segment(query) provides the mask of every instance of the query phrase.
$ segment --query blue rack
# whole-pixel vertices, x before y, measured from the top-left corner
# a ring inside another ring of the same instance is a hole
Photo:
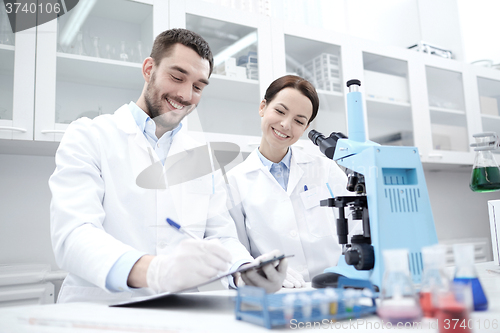
[[[321,293],[326,296],[326,289],[293,292],[297,296],[297,300],[293,304],[293,318],[297,323],[302,322],[320,322],[325,319],[334,320],[352,319],[376,313],[375,293],[369,280],[357,280],[340,277],[338,283],[338,288],[334,289],[338,297],[336,314],[323,314],[320,310],[320,305],[325,302],[317,298],[313,298],[311,295]],[[291,323],[289,318],[285,318],[284,312],[286,307],[284,303],[284,298],[290,293],[272,294],[266,294],[265,289],[249,286],[238,288],[235,310],[236,319],[245,321],[265,327],[269,329],[275,326],[285,326]],[[365,288],[371,290],[371,296],[372,305],[356,305],[351,308],[347,308],[345,302],[346,301],[344,293],[346,287],[361,288]],[[312,310],[310,317],[304,317],[302,311],[303,304],[300,295],[307,295],[311,299],[310,304]]]

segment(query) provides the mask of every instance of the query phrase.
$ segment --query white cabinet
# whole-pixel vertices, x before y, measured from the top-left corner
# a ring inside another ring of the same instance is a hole
[[[32,28],[15,34],[12,33],[4,6],[0,6],[0,139],[33,140],[33,127],[35,76],[35,60],[36,28]]]
[[[258,114],[258,108],[268,84],[273,80],[270,19],[265,16],[249,13],[234,9],[217,6],[203,1],[178,1],[171,2],[170,11],[170,28],[180,27],[189,29],[201,35],[210,45],[214,58],[214,70],[210,78],[210,84],[204,89],[203,96],[196,110],[185,119],[184,124],[192,135],[204,138],[210,141],[228,141],[237,143],[245,151],[250,151],[259,143],[260,131],[260,118]]]
[[[184,125],[191,134],[210,141],[230,141],[238,144],[243,151],[250,151],[259,144],[261,131],[258,108],[267,87],[277,77],[292,73],[306,77],[316,86],[320,100],[320,111],[310,126],[328,136],[332,131],[347,133],[345,82],[350,79],[360,79],[365,113],[365,126],[369,139],[383,144],[417,146],[423,162],[447,164],[472,164],[474,155],[469,146],[473,134],[485,131],[500,131],[500,72],[402,48],[385,45],[329,31],[283,21],[263,15],[225,7],[198,0],[98,0],[80,23],[75,19],[77,8],[57,19],[16,35],[15,44],[6,32],[8,27],[0,26],[0,138],[45,141],[59,141],[68,123],[81,116],[93,117],[100,114],[113,112],[121,105],[138,99],[144,83],[141,73],[141,61],[150,51],[154,36],[169,28],[187,28],[198,33],[208,41],[214,54],[215,68],[198,108],[184,120]],[[307,132],[296,145],[312,152],[318,151],[307,138]]]
[[[112,113],[123,104],[137,100],[141,93],[144,83],[141,72],[142,61],[150,51],[154,36],[167,28],[159,21],[155,24],[153,10],[164,11],[168,9],[168,1],[101,0],[93,2],[94,6],[86,11],[83,3],[65,15],[38,27],[37,40],[35,111],[35,128],[34,139],[44,141],[59,141],[65,129],[70,122],[82,116],[92,118],[101,114]]]
[[[275,78],[288,74],[293,74],[301,76],[309,80],[316,88],[320,102],[320,106],[317,117],[311,123],[309,128],[297,144],[300,147],[304,147],[309,150],[312,145],[307,137],[308,130],[315,129],[327,136],[333,131],[346,133],[347,126],[344,99],[344,81],[343,74],[345,70],[343,66],[343,51],[344,39],[333,36],[329,32],[308,27],[295,25],[289,22],[280,23],[274,22],[273,27],[273,62],[274,69],[273,73]],[[314,147],[314,152],[319,151]]]

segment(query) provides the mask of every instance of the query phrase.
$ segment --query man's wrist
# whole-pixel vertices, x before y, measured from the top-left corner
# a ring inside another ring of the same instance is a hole
[[[147,273],[149,265],[155,256],[151,255],[144,255],[136,262],[132,268],[128,277],[127,282],[128,286],[134,288],[143,288],[148,287],[147,280]]]

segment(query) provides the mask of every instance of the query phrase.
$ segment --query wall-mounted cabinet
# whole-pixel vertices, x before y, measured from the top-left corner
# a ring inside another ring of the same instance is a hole
[[[68,124],[77,118],[84,117],[93,118],[101,114],[112,113],[122,105],[139,97],[143,86],[143,80],[141,72],[142,62],[151,49],[155,29],[159,34],[160,30],[153,27],[153,3],[149,1],[104,0],[96,2],[87,15],[78,11],[85,6],[77,6],[69,13],[38,27],[35,121],[35,140],[52,141],[60,140]]]
[[[469,146],[473,134],[484,131],[500,131],[500,72],[393,46],[383,45],[373,42],[221,6],[198,0],[161,1],[157,0],[99,0],[85,18],[75,24],[76,8],[66,15],[14,36],[2,18],[0,28],[0,138],[45,141],[59,141],[68,123],[82,116],[92,117],[113,112],[121,105],[138,99],[144,83],[141,73],[141,61],[149,54],[154,36],[169,28],[187,28],[198,33],[208,41],[214,55],[214,72],[197,108],[184,122],[185,127],[192,135],[214,141],[230,141],[239,144],[242,150],[250,151],[259,144],[261,131],[258,108],[267,87],[277,77],[287,74],[298,74],[308,79],[316,86],[320,101],[320,111],[310,126],[328,136],[332,131],[347,133],[345,82],[350,79],[360,79],[368,138],[380,144],[418,146],[423,162],[451,164],[472,164],[474,154]],[[319,151],[309,142],[306,133],[296,145],[314,153]],[[0,14],[6,15],[2,6]]]
[[[4,5],[0,6],[0,139],[33,140],[33,127],[35,76],[35,62],[36,28],[32,28],[24,31],[13,34],[9,22]]]

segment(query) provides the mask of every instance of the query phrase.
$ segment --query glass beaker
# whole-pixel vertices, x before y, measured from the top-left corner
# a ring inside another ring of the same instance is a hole
[[[475,147],[476,154],[471,177],[470,186],[471,190],[475,192],[490,192],[500,190],[500,169],[493,156],[492,151],[496,149],[497,147],[496,143],[498,139],[495,133],[482,133],[474,135],[476,139],[476,143],[471,145],[471,147]]]
[[[435,245],[433,246],[423,247],[422,251],[424,268],[422,278],[420,293],[420,303],[424,316],[432,318],[436,316],[437,301],[437,297],[440,293],[449,289],[449,280],[444,270],[446,262],[446,247],[439,245]]]
[[[471,286],[474,306],[474,311],[485,311],[488,307],[488,303],[487,299],[477,275],[474,265],[474,248],[473,244],[454,244],[453,246],[455,262],[456,267],[453,282],[456,284],[466,284]]]
[[[378,315],[385,321],[390,322],[395,325],[399,323],[410,323],[419,321],[422,315],[410,275],[409,271],[408,254],[408,250],[404,249],[392,249],[383,251],[385,270],[380,297],[380,304],[377,310]]]

